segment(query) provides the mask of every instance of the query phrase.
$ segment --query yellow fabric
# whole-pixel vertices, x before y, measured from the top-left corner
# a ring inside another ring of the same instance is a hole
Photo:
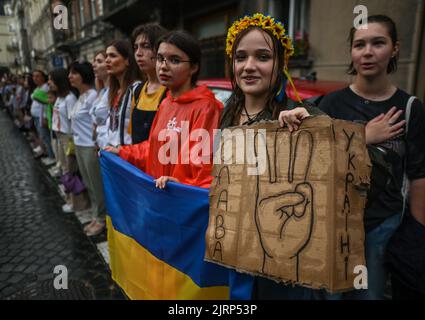
[[[108,240],[110,259],[110,267],[112,271],[112,278],[117,282],[130,299],[167,300],[186,299],[190,300],[197,299],[205,300],[216,299],[229,299],[229,288],[218,286],[214,287],[202,288],[195,284],[190,277],[155,257],[133,239],[119,232],[114,229],[110,217],[107,216]]]
[[[285,67],[284,69],[284,74],[285,74],[287,78],[290,83],[291,86],[294,91],[295,97],[296,95],[297,102],[302,103],[302,102],[301,98],[300,98],[295,86],[293,82],[292,78],[289,73],[287,69]]]
[[[159,89],[152,93],[148,94],[147,91],[147,84],[146,82],[142,89],[138,104],[136,107],[138,110],[151,111],[155,111],[159,108],[160,101],[164,94],[166,90],[166,87],[162,86]]]
[[[68,156],[76,155],[75,154],[75,145],[73,141],[71,140],[69,140],[69,141],[66,148],[65,154]]]
[[[146,82],[143,87],[140,93],[137,106],[135,106],[136,100],[134,96],[132,97],[131,108],[131,112],[130,119],[132,119],[132,113],[135,107],[139,110],[148,111],[157,111],[161,100],[166,90],[166,87],[162,86],[154,92],[149,94],[147,92],[147,87],[148,83]],[[128,133],[131,134],[132,132],[132,121],[130,121],[128,128]]]

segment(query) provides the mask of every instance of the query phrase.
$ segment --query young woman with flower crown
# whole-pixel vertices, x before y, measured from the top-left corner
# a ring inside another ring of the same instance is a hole
[[[295,93],[296,91],[287,69],[289,57],[293,54],[292,40],[286,35],[283,25],[269,16],[265,16],[261,14],[256,14],[252,16],[247,16],[233,24],[228,31],[226,43],[226,52],[231,60],[231,76],[233,91],[221,120],[220,127],[222,129],[232,126],[253,124],[261,120],[277,120],[280,112],[287,109],[287,98],[285,94],[285,84],[287,80],[292,85]],[[318,290],[312,290],[307,288],[287,286],[262,277],[256,277],[254,281],[253,299],[314,299],[324,292]],[[320,110],[306,107],[310,114],[321,114]],[[286,115],[290,117],[299,111],[287,111]],[[297,102],[301,103],[299,97]],[[281,121],[281,126],[285,125]]]
[[[287,70],[288,60],[294,51],[291,39],[286,35],[283,25],[272,18],[261,14],[256,14],[251,17],[248,16],[236,22],[229,28],[226,43],[226,52],[231,60],[231,79],[233,87],[233,91],[221,120],[221,128],[237,125],[249,125],[261,120],[277,120],[280,111],[286,109],[285,84],[287,80],[293,85],[292,81]]]

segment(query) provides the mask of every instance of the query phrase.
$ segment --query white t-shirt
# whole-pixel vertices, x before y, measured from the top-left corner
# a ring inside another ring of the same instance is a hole
[[[22,108],[21,105],[22,103],[24,98],[25,90],[21,85],[16,85],[16,92],[13,99],[13,106],[14,110],[19,109],[17,108]]]
[[[95,146],[93,139],[93,123],[92,118],[89,113],[97,96],[97,92],[93,89],[89,89],[89,90],[80,96],[75,104],[71,113],[71,123],[73,139],[76,146],[81,146],[90,147]]]
[[[58,97],[53,108],[52,117],[52,130],[66,134],[71,134],[71,122],[70,118],[72,110],[76,103],[77,99],[75,95],[71,92],[65,97]]]
[[[100,148],[104,148],[107,144],[107,128],[106,123],[109,113],[109,103],[108,99],[109,89],[104,87],[99,93],[95,101],[91,110],[90,111],[90,115],[92,116],[92,120],[96,125],[96,140],[97,144]]]
[[[33,117],[37,117],[41,118],[44,117],[45,110],[47,106],[35,100],[33,100],[31,106],[31,114]],[[47,83],[46,83],[41,86],[42,87],[37,87],[37,89],[40,89],[46,92],[46,94],[49,90],[49,87]]]

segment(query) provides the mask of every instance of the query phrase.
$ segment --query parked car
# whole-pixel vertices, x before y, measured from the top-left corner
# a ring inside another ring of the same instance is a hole
[[[312,80],[294,79],[294,84],[301,99],[308,102],[318,105],[318,104],[323,96],[331,92],[342,89],[348,86],[348,83],[340,81]],[[227,101],[230,97],[232,92],[232,87],[230,79],[205,79],[197,81],[199,85],[203,84],[208,86],[214,93],[217,99],[221,101],[225,106]],[[291,100],[296,100],[292,87],[288,84],[286,88],[286,93]]]

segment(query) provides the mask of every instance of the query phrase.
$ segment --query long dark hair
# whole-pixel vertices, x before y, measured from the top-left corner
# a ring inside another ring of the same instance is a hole
[[[71,91],[75,94],[76,92],[73,90],[71,90],[71,86],[68,77],[68,72],[66,69],[62,68],[52,70],[49,74],[49,75],[51,79],[54,83],[57,88],[57,95],[60,97],[66,97]]]
[[[287,98],[285,93],[282,101],[278,102],[276,99],[279,90],[284,90],[283,85],[285,78],[283,71],[284,65],[284,57],[285,49],[279,40],[268,30],[264,30],[258,27],[251,26],[240,32],[236,38],[235,42],[232,49],[232,58],[229,64],[230,68],[230,73],[233,90],[232,94],[229,99],[220,121],[220,127],[223,128],[236,125],[239,118],[244,107],[245,101],[245,96],[244,94],[237,84],[234,72],[234,65],[236,53],[236,50],[241,40],[246,34],[255,29],[262,31],[268,34],[272,40],[273,50],[273,58],[277,60],[277,75],[275,85],[272,84],[273,73],[276,71],[273,69],[270,81],[270,89],[263,112],[268,112],[272,115],[272,119],[277,119],[280,113],[285,107]]]
[[[89,62],[85,61],[83,62],[75,61],[73,62],[72,62],[68,68],[69,73],[70,72],[77,73],[81,76],[83,84],[90,85],[88,86],[93,86],[95,77],[92,65]]]
[[[156,43],[155,48],[155,52],[157,52],[159,47],[162,42],[174,45],[188,55],[190,62],[191,66],[197,65],[198,69],[197,72],[193,74],[191,78],[191,82],[192,86],[195,86],[200,72],[201,62],[201,50],[199,42],[191,35],[185,31],[171,31],[167,33],[159,39]]]
[[[116,40],[108,45],[108,47],[112,46],[117,50],[119,54],[129,61],[129,65],[124,72],[123,83],[123,88],[128,88],[131,84],[137,80],[142,80],[143,76],[135,60],[133,52],[133,48],[130,42],[126,40]],[[111,74],[109,82],[109,102],[112,107],[114,98],[116,97],[120,88],[120,84],[117,77]],[[121,93],[124,94],[124,92]]]
[[[389,17],[385,15],[374,15],[368,17],[367,20],[368,23],[380,23],[386,27],[392,41],[393,47],[398,41],[398,37],[397,28],[395,22]],[[391,58],[387,67],[387,74],[394,73],[397,71],[399,55],[398,51],[395,56]],[[356,28],[352,27],[349,34],[348,41],[350,45],[350,51],[351,53],[355,33],[357,30]],[[353,62],[351,62],[346,72],[350,75],[356,75],[357,71],[354,68]]]
[[[28,87],[27,87],[29,94],[30,96],[36,87],[36,85],[33,80],[32,75],[31,73],[25,73],[24,76],[26,82]]]

